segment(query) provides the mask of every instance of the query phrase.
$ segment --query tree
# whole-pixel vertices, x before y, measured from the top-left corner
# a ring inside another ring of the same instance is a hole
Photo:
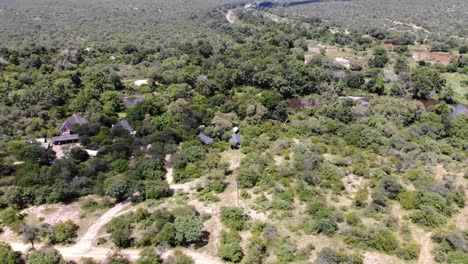
[[[21,188],[15,187],[11,187],[13,188],[10,188],[5,192],[3,197],[4,197],[7,203],[12,207],[16,209],[22,209],[26,206],[26,202],[23,195],[23,191]]]
[[[80,227],[73,222],[74,221],[68,220],[67,221],[58,223],[53,226],[49,235],[49,239],[50,243],[55,244],[69,244],[71,243],[78,237],[77,232],[79,228]]]
[[[451,104],[455,102],[454,97],[455,99],[455,93],[452,87],[450,86],[445,86],[441,91],[439,95],[439,99],[440,99],[447,103],[447,104]]]
[[[445,84],[445,80],[441,76],[440,72],[435,69],[428,67],[418,67],[412,72],[411,79],[413,91],[413,97],[420,99],[428,99],[429,96],[433,91],[437,93],[442,90],[442,89]]]
[[[192,216],[182,217],[176,218],[174,224],[176,231],[176,236],[175,238],[178,244],[188,244],[200,241],[203,234],[203,224],[198,217]]]
[[[133,240],[131,237],[132,231],[130,227],[131,226],[124,226],[126,227],[116,229],[112,232],[110,237],[111,239],[118,248],[125,248],[130,246]]]
[[[242,208],[236,207],[222,207],[221,210],[221,221],[227,226],[232,229],[237,231],[241,231],[245,229],[247,227],[247,223],[249,219],[248,215],[244,214],[244,212]]]
[[[170,196],[171,192],[169,185],[167,181],[163,181],[159,180],[160,181],[145,181],[145,191],[146,199],[159,199]]]
[[[10,245],[4,242],[0,242],[0,255],[1,263],[6,264],[22,264],[24,263],[21,257],[21,253],[19,252],[13,251]]]
[[[156,239],[158,242],[158,243],[166,245],[173,246],[176,244],[176,229],[173,223],[166,223],[163,227],[161,231],[156,235]]]
[[[34,144],[30,144],[25,146],[22,150],[19,155],[21,159],[28,161],[38,162],[43,165],[50,165],[56,158],[55,152],[51,149],[47,149],[47,150],[38,145]]]
[[[34,250],[34,242],[39,241],[40,239],[39,233],[39,229],[37,227],[28,225],[25,225],[20,228],[19,232],[23,237],[26,242],[31,243],[32,250],[33,248]]]
[[[365,89],[366,90],[371,93],[375,93],[379,95],[382,95],[384,92],[385,88],[384,83],[382,77],[378,76],[378,77],[372,79],[368,82],[366,84],[364,87]]]
[[[83,162],[90,158],[87,152],[81,148],[77,147],[75,147],[71,149],[69,154],[71,158],[80,162]]]
[[[110,183],[107,186],[105,191],[107,196],[108,195],[119,200],[117,201],[122,201],[130,195],[130,184],[126,180],[117,178],[118,179],[112,179]]]
[[[60,253],[55,249],[49,249],[47,250],[35,250],[31,252],[28,254],[26,264],[64,264],[66,263]]]

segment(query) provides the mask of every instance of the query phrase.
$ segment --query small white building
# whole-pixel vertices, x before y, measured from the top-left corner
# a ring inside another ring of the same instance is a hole
[[[149,80],[145,79],[143,80],[136,80],[134,83],[134,85],[140,87],[138,86],[147,85],[149,84]]]

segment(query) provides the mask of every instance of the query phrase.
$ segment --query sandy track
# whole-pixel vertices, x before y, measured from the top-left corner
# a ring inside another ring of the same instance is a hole
[[[112,250],[111,248],[107,248],[94,246],[94,243],[97,238],[99,231],[113,218],[124,213],[122,210],[131,204],[129,201],[125,201],[116,205],[101,216],[94,224],[90,226],[87,232],[83,236],[78,238],[77,244],[67,247],[58,246],[53,248],[57,249],[65,259],[70,260],[79,261],[81,258],[86,257],[92,258],[100,262],[105,261],[108,255]],[[5,241],[10,244],[15,251],[27,252],[30,248],[29,244]],[[139,256],[139,250],[124,250],[121,252],[131,260],[136,260]],[[37,248],[46,247],[50,247],[40,243]]]
[[[432,244],[431,237],[432,233],[429,232],[424,235],[419,242],[420,242],[421,246],[420,255],[418,260],[418,264],[430,264],[434,263],[433,258],[431,252],[432,248]]]
[[[78,250],[89,250],[93,245],[97,237],[99,230],[121,211],[129,205],[131,204],[128,200],[118,204],[109,210],[100,217],[94,224],[90,226],[88,230],[78,241],[72,248],[76,248]]]

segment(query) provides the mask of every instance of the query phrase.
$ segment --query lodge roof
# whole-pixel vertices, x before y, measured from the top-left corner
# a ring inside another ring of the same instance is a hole
[[[53,144],[57,143],[57,142],[74,141],[79,139],[79,135],[77,134],[65,134],[60,136],[54,137],[53,136],[51,140]]]
[[[202,133],[201,132],[198,136],[198,137],[203,143],[207,145],[212,143],[213,141],[214,140],[210,137]]]
[[[76,114],[74,114],[66,120],[63,124],[60,130],[61,131],[63,131],[65,128],[71,131],[73,128],[74,124],[77,124],[82,125],[88,123],[88,121],[87,119]]]

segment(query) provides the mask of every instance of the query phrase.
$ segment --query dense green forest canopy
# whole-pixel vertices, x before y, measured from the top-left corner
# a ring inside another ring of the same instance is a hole
[[[163,0],[134,0],[130,1],[118,0],[82,0],[78,1],[72,0],[8,0],[0,2],[0,36],[3,45],[9,45],[35,43],[41,43],[45,45],[54,45],[61,44],[79,46],[95,44],[99,45],[107,41],[111,41],[115,43],[144,42],[155,45],[167,36],[193,34],[196,30],[201,29],[209,31],[210,27],[206,26],[208,22],[223,14],[219,12],[212,13],[214,8],[221,7],[227,3],[233,3],[237,1],[217,0],[173,0],[169,1]]]
[[[449,35],[457,35],[465,38],[468,34],[468,19],[466,12],[468,5],[467,1],[451,0],[440,1],[438,0],[413,0],[409,1],[393,0],[352,0],[348,1],[321,1],[317,3],[313,3],[283,8],[276,8],[271,11],[288,16],[307,17],[314,17],[322,19],[331,25],[352,29],[367,29],[371,28],[427,31],[436,34]],[[279,0],[274,2],[295,2],[293,1]]]

